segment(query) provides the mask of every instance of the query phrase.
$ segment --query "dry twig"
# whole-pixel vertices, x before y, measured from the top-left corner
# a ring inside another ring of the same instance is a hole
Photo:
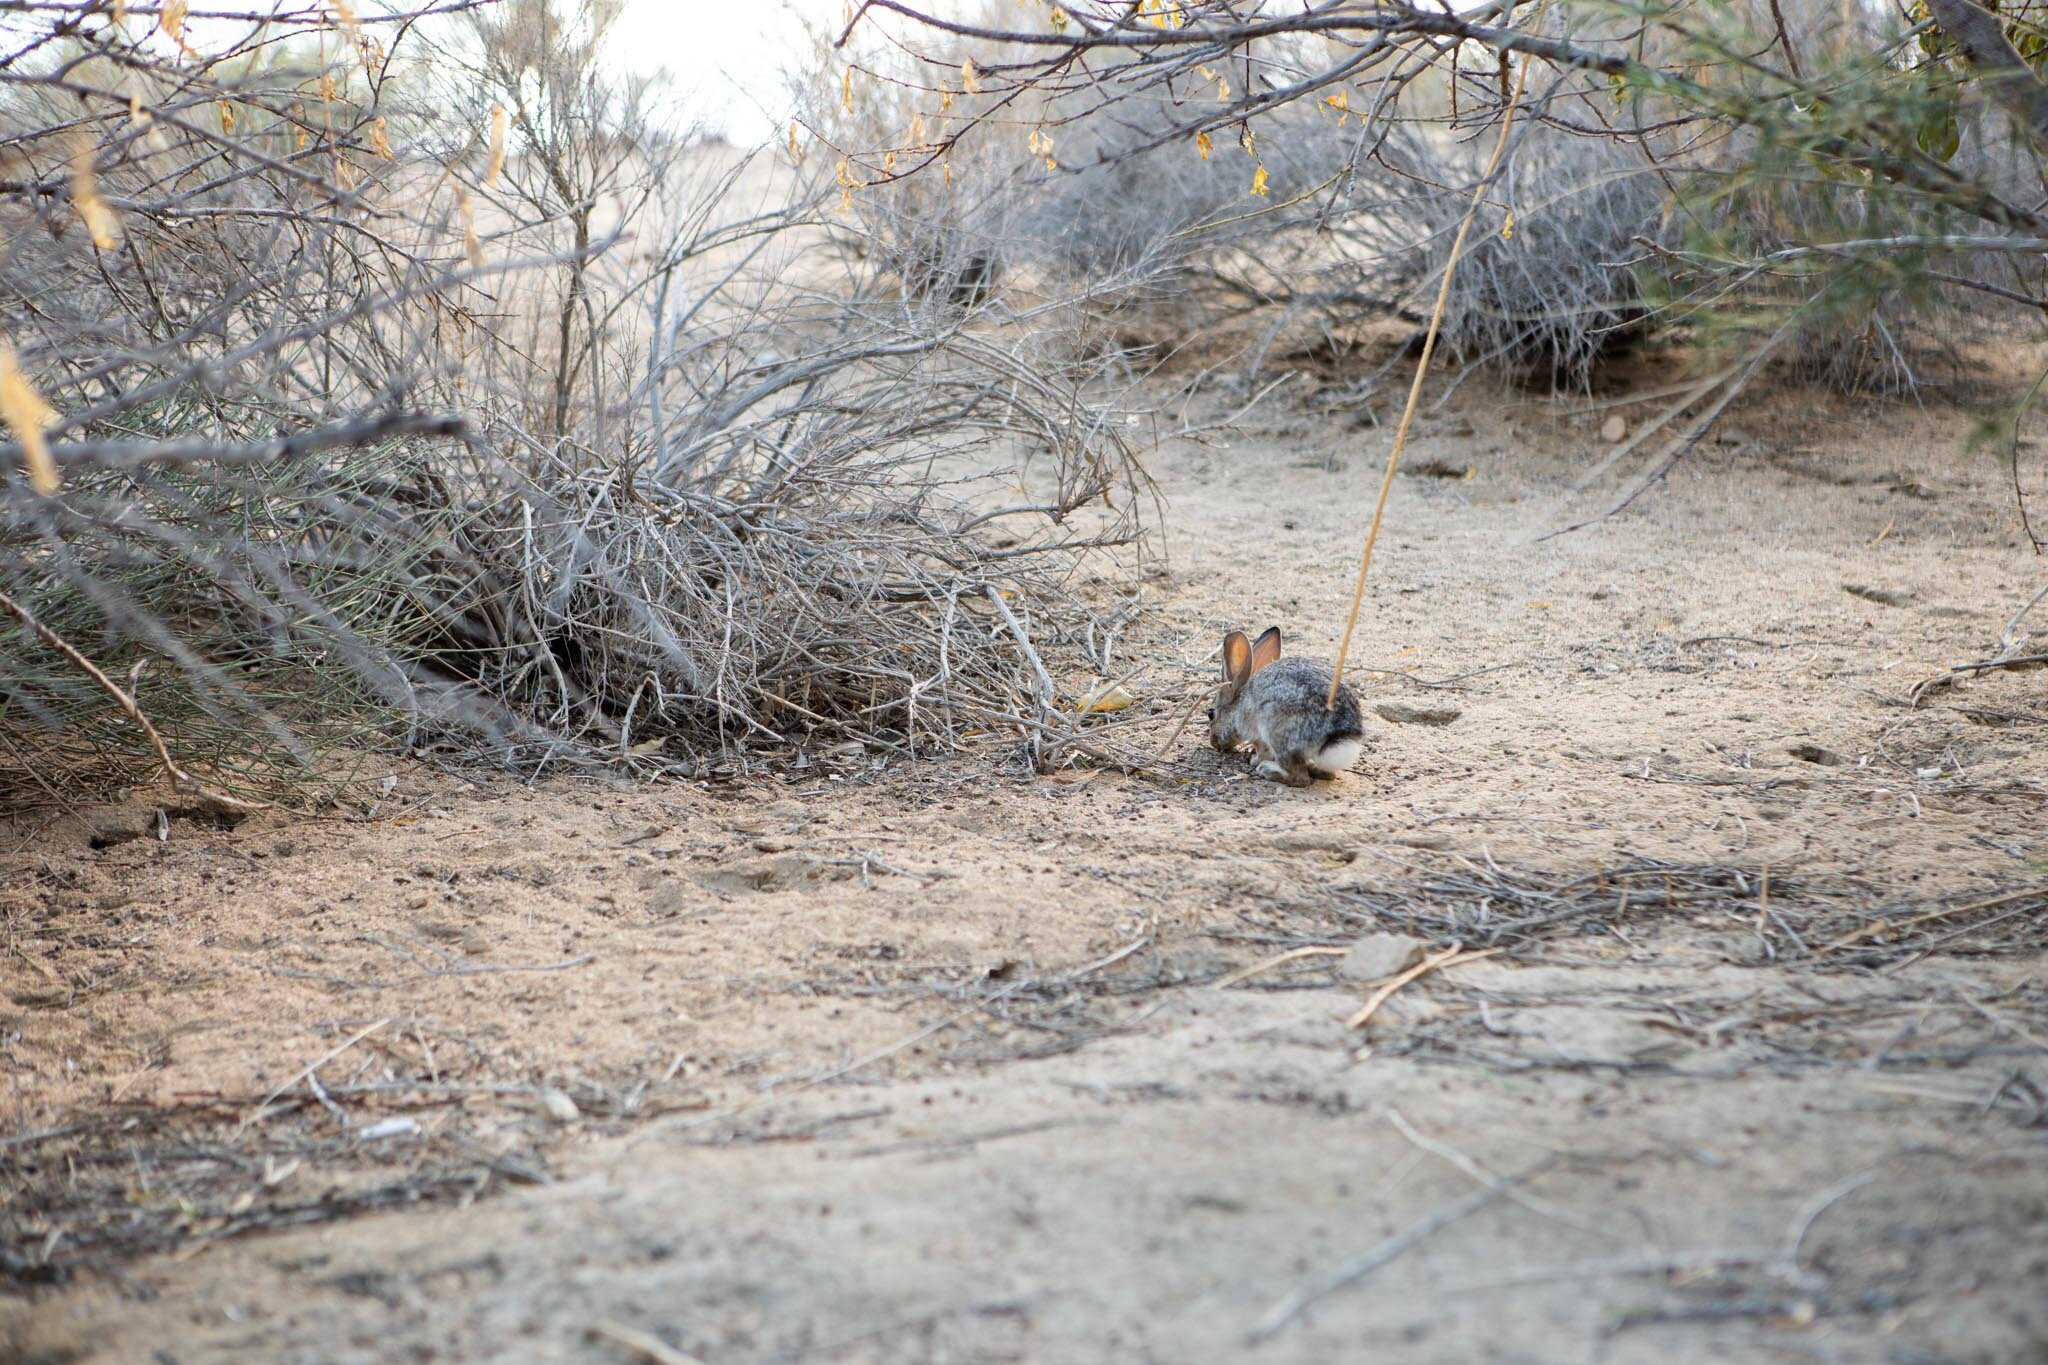
[[[1447,948],[1428,957],[1391,978],[1375,990],[1358,1010],[1346,1018],[1345,1027],[1364,1028],[1381,1007],[1404,986],[1432,972],[1498,955],[1503,949],[1493,948],[1475,952],[1464,952],[1462,944],[1454,943]]]

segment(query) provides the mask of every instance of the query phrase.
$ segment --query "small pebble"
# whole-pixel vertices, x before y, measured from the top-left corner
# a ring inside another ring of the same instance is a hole
[[[1461,708],[1447,705],[1423,705],[1400,702],[1384,702],[1376,705],[1374,709],[1381,718],[1396,724],[1415,724],[1437,727],[1450,725],[1462,716]]]
[[[1378,981],[1395,975],[1422,960],[1427,945],[1420,938],[1394,933],[1377,933],[1356,940],[1338,966],[1338,976],[1350,981]]]

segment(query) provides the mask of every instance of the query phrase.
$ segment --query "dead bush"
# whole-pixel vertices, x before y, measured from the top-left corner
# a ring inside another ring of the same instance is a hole
[[[849,740],[895,754],[942,752],[990,735],[1035,738],[1072,680],[1107,664],[1079,652],[1093,608],[1068,591],[1078,563],[1134,546],[1143,487],[1107,413],[1081,399],[1074,349],[908,310],[833,258],[830,173],[779,170],[663,124],[647,91],[607,83],[605,7],[512,0],[483,14],[290,8],[215,50],[154,19],[33,11],[8,22],[31,42],[0,75],[0,133],[22,192],[0,254],[11,346],[9,480],[0,494],[0,729],[8,800],[70,800],[163,774],[229,802],[347,777],[351,755],[379,746],[536,768],[573,761],[672,774],[804,754]]]

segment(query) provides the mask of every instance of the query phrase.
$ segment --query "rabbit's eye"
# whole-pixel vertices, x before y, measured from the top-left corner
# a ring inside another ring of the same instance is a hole
[[[1207,718],[1212,722],[1214,721],[1216,714],[1215,706],[1211,705],[1207,711]]]

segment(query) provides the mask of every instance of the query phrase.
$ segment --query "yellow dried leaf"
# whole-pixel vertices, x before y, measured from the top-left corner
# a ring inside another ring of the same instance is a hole
[[[793,163],[801,163],[801,151],[798,139],[798,125],[793,119],[788,126],[788,148],[790,157]]]
[[[189,6],[186,0],[165,0],[159,15],[159,29],[181,49],[189,52],[190,48],[184,37],[185,22]]]
[[[1514,213],[1510,210],[1506,215],[1500,231],[1501,238],[1505,240],[1512,238],[1514,226]]]
[[[329,0],[329,4],[341,24],[351,37],[360,39],[361,35],[360,27],[351,7],[345,0]]]
[[[951,108],[954,100],[953,92],[942,89],[940,93],[941,97],[940,110],[943,113]]]
[[[924,115],[920,112],[915,115],[906,135],[906,144],[913,149],[923,149],[929,139]]]
[[[121,233],[119,217],[99,194],[94,163],[94,149],[90,139],[82,133],[74,140],[71,164],[71,195],[74,208],[96,247],[102,250],[110,250],[118,243]]]
[[[126,0],[114,0],[112,12],[114,25],[118,27],[124,25],[127,17],[127,5]]]
[[[1066,12],[1061,6],[1056,5],[1051,8],[1049,16],[1049,24],[1055,32],[1063,32],[1069,24],[1069,18]]]
[[[219,99],[217,103],[221,127],[224,134],[232,133],[235,122],[235,116],[233,107],[227,99]]]
[[[41,494],[53,494],[59,489],[59,474],[48,445],[45,428],[56,419],[57,413],[40,396],[20,368],[12,344],[0,337],[0,420],[11,430],[22,447],[31,485]]]
[[[507,116],[503,104],[494,104],[492,108],[490,151],[484,183],[487,188],[495,183],[503,167],[506,155],[507,131]]]
[[[1219,103],[1227,103],[1230,97],[1231,87],[1227,77],[1219,76],[1217,98]]]
[[[1103,682],[1098,684],[1087,692],[1082,699],[1080,709],[1085,713],[1110,713],[1127,709],[1134,704],[1134,698],[1124,687]]]
[[[853,112],[852,92],[852,70],[850,66],[843,74],[842,81],[842,106],[844,111],[849,113]]]
[[[394,152],[388,140],[387,120],[380,115],[371,122],[371,148],[386,160],[394,159]]]
[[[1205,131],[1198,131],[1196,138],[1196,146],[1202,159],[1207,160],[1213,149],[1213,143],[1209,134]]]
[[[1255,196],[1265,196],[1269,194],[1268,181],[1269,177],[1266,169],[1261,163],[1256,170],[1250,193]]]
[[[972,58],[968,57],[962,63],[963,88],[967,94],[977,94],[981,92],[976,68]]]

